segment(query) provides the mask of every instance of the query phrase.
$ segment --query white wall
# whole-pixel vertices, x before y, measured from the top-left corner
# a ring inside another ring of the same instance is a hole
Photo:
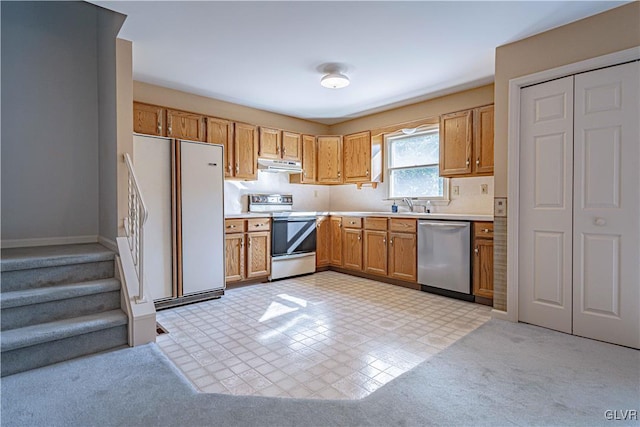
[[[330,186],[325,186],[302,184],[289,184],[289,175],[282,173],[271,173],[258,171],[258,180],[254,181],[235,181],[225,180],[224,191],[225,214],[234,214],[248,211],[248,201],[247,194],[260,193],[277,193],[292,194],[294,203],[293,209],[299,211],[325,211],[329,209],[330,205]]]
[[[111,191],[100,194],[100,120],[110,107],[110,101],[104,99],[104,111],[100,112],[100,101],[99,80],[108,79],[108,74],[99,75],[99,65],[109,64],[107,56],[98,59],[99,50],[98,7],[85,2],[1,2],[2,67],[1,71],[2,87],[1,102],[3,111],[1,161],[2,242],[6,243],[13,240],[95,237],[99,234],[101,225],[99,212],[101,200],[105,200],[106,209],[111,209]],[[105,219],[105,233],[110,233],[111,221]],[[111,178],[110,174],[104,174],[105,185]],[[105,12],[107,16],[117,16],[111,12]]]
[[[355,185],[344,185],[330,186],[293,184],[289,183],[288,175],[280,173],[268,173],[259,171],[257,181],[225,181],[225,214],[235,214],[247,211],[248,205],[247,194],[256,193],[278,193],[293,194],[294,203],[293,210],[303,211],[390,211],[391,201],[386,201],[386,183],[381,183],[375,190],[370,187],[364,187],[358,191]],[[450,184],[459,186],[460,196],[451,196],[451,203],[447,206],[436,206],[434,212],[489,214],[493,214],[493,177],[466,178],[452,179]],[[481,195],[481,184],[488,184],[488,194]],[[401,203],[400,210],[406,210],[405,206]]]
[[[439,205],[432,207],[432,212],[451,213],[493,214],[493,177],[475,177],[471,178],[459,178],[450,180],[451,186],[459,186],[459,195],[450,195],[451,201],[448,206]],[[359,190],[354,185],[332,186],[330,196],[330,210],[335,211],[391,211],[392,201],[385,200],[387,196],[387,183],[383,182],[375,189],[366,186]],[[488,195],[481,194],[481,184],[488,184]],[[405,203],[398,203],[400,211],[407,210]]]

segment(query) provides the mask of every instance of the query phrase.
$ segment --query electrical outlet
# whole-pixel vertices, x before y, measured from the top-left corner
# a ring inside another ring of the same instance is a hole
[[[488,184],[481,184],[481,194],[488,194]]]
[[[507,215],[507,198],[495,198],[494,201],[494,216],[497,217],[506,217]]]
[[[457,196],[458,194],[459,196],[459,185],[458,187],[457,185],[452,187],[452,194]]]

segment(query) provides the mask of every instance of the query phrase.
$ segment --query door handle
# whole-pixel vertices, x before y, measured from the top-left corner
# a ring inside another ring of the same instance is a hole
[[[606,225],[607,221],[603,218],[598,217],[594,219],[594,224],[598,226],[602,226]]]

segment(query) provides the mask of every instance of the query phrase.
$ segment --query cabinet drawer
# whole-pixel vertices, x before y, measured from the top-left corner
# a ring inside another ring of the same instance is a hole
[[[387,231],[387,218],[375,217],[364,217],[364,228],[370,230],[374,230]]]
[[[362,228],[362,218],[360,217],[346,217],[346,216],[342,218],[342,223],[343,227],[348,228]]]
[[[270,230],[270,218],[253,218],[247,220],[247,232],[260,231],[266,231]]]
[[[245,231],[245,220],[243,219],[225,219],[225,233],[240,233]]]
[[[397,218],[389,218],[389,231],[402,232],[416,232],[417,228],[415,219]]]
[[[474,237],[479,238],[493,238],[493,222],[474,222]]]

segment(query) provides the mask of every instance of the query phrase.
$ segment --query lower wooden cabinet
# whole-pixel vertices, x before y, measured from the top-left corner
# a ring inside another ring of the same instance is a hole
[[[379,218],[367,218],[365,222],[364,239],[364,272],[383,276],[404,281],[413,282],[417,281],[417,243],[416,234],[381,230]],[[389,219],[389,230],[402,229],[415,229],[415,220],[399,219]],[[366,229],[370,227],[378,230]],[[383,229],[386,230],[386,222]]]
[[[316,221],[316,267],[324,267],[330,265],[331,245],[330,221],[328,216],[319,216]]]
[[[483,298],[493,299],[493,223],[485,222],[474,222],[473,261],[473,295]]]
[[[225,281],[229,283],[269,276],[271,272],[271,239],[269,218],[254,218],[250,219],[226,219],[225,224],[226,274]]]
[[[389,254],[389,267],[388,276],[395,279],[403,280],[413,282],[417,282],[417,241],[416,234],[412,233],[399,233],[389,232],[389,243],[390,247]]]
[[[385,231],[371,230],[364,230],[364,272],[374,274],[386,276],[388,273],[388,259],[387,232]]]
[[[361,229],[348,228],[344,228],[342,237],[343,241],[342,243],[343,249],[343,268],[360,271],[362,270],[362,256],[363,252],[362,231]]]
[[[331,248],[330,253],[330,265],[340,267],[342,266],[342,217],[330,216],[330,244]]]

